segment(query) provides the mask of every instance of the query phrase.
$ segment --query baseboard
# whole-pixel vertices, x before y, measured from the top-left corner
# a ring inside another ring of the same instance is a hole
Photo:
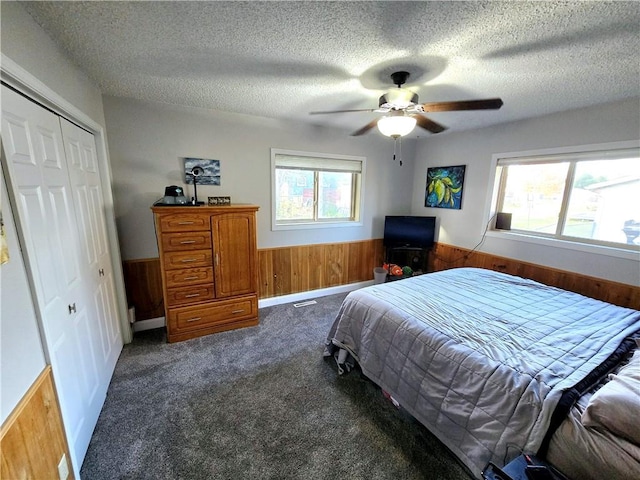
[[[159,328],[166,326],[165,317],[157,317],[157,318],[142,320],[135,321],[132,325],[133,332],[136,332]]]
[[[259,308],[269,307],[271,306],[295,302],[335,294],[348,292],[372,285],[374,284],[373,280],[366,281],[332,287],[330,287],[303,292],[293,294],[289,294],[280,296],[263,299],[258,301]]]

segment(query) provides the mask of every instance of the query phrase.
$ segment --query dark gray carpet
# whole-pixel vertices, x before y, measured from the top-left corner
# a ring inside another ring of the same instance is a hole
[[[325,338],[345,294],[317,298],[317,305],[295,308],[290,304],[260,309],[260,326],[217,334],[174,344],[166,344],[163,329],[137,333],[131,345],[126,345],[117,364],[105,403],[80,473],[83,479],[356,479],[470,479],[469,474],[440,442],[407,414],[386,400],[379,389],[356,371],[342,377],[337,376],[333,362],[322,359]]]

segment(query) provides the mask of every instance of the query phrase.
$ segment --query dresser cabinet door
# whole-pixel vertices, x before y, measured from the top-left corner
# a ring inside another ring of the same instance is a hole
[[[214,268],[216,297],[220,298],[257,292],[255,215],[251,213],[239,213],[212,214],[211,223],[213,242]]]

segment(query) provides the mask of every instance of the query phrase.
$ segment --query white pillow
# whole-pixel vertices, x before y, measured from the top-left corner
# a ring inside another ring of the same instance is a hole
[[[640,446],[640,350],[636,350],[629,363],[617,373],[609,376],[610,380],[592,396],[581,418],[582,424],[588,427],[603,427],[611,432]]]

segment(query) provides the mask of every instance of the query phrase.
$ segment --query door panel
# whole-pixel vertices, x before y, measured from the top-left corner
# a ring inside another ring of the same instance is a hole
[[[122,346],[117,314],[115,289],[106,234],[106,221],[104,217],[104,203],[98,170],[94,136],[64,119],[60,119],[65,151],[69,159],[69,174],[77,212],[80,239],[82,248],[84,275],[88,298],[92,299],[91,311],[97,320],[96,325],[94,343],[100,353],[99,370],[106,374],[105,382],[108,384]]]

